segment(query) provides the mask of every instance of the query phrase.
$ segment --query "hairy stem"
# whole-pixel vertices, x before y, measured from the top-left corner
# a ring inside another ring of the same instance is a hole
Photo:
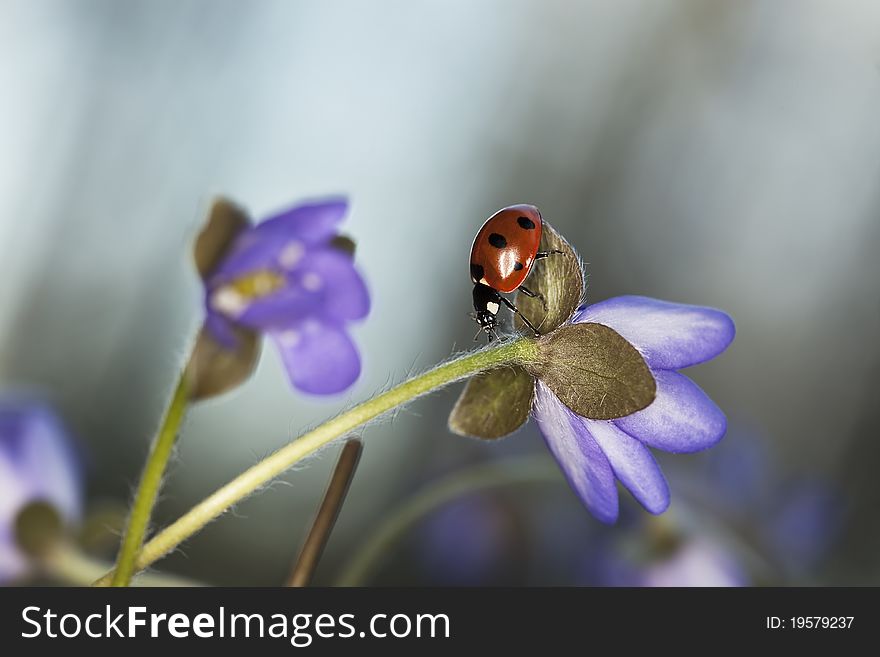
[[[158,494],[189,400],[189,391],[188,378],[184,370],[178,381],[170,403],[150,452],[135,496],[112,579],[111,585],[122,587],[129,585],[135,569],[135,561],[142,544]]]
[[[535,340],[521,338],[455,359],[414,377],[339,415],[298,438],[256,464],[216,491],[146,543],[135,560],[135,570],[142,570],[161,558],[230,508],[280,475],[295,464],[324,446],[383,414],[445,385],[480,372],[502,366],[535,362],[538,356]],[[112,582],[114,575],[112,571],[94,583],[99,586],[105,586]]]
[[[95,559],[84,554],[71,544],[62,543],[58,545],[39,560],[40,571],[49,577],[73,586],[87,586],[108,569],[110,565],[107,561]],[[162,587],[193,587],[204,586],[200,582],[173,575],[157,573],[147,573],[139,576],[131,583],[135,586]]]

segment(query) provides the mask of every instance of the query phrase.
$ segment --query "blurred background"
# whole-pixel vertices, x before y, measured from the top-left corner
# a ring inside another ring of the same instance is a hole
[[[347,193],[354,205],[344,228],[358,243],[357,260],[374,296],[371,316],[354,331],[364,358],[364,375],[347,394],[327,401],[293,393],[273,347],[267,345],[255,377],[237,391],[192,409],[155,518],[163,526],[261,457],[330,415],[474,343],[467,259],[473,235],[486,217],[507,204],[534,203],[588,263],[590,301],[631,293],[723,308],[737,321],[738,338],[724,356],[688,372],[728,414],[731,428],[719,447],[702,454],[661,458],[673,493],[670,512],[654,519],[624,493],[622,522],[609,529],[591,517],[557,473],[542,483],[502,487],[450,501],[412,526],[361,579],[368,584],[527,584],[720,583],[879,584],[880,580],[880,398],[880,296],[880,4],[864,1],[543,0],[343,1],[224,1],[0,0],[0,383],[3,389],[48,397],[77,436],[87,463],[87,511],[112,515],[127,504],[151,439],[202,313],[201,287],[190,260],[190,244],[214,195],[231,196],[258,218],[302,198]],[[451,435],[445,423],[461,384],[419,401],[366,431],[364,458],[315,581],[331,584],[385,520],[412,496],[458,471],[504,459],[554,466],[533,424],[500,443],[484,444]],[[273,585],[284,581],[327,481],[338,448],[332,448],[220,519],[159,565],[160,569],[219,585]]]

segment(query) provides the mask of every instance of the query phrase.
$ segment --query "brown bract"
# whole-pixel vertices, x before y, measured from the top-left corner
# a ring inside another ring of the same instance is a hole
[[[262,342],[258,333],[239,327],[234,327],[237,343],[234,350],[219,344],[203,326],[198,335],[186,368],[186,374],[188,378],[190,399],[194,401],[216,396],[235,388],[250,377],[258,361]],[[193,251],[196,268],[204,282],[223,259],[239,234],[251,225],[250,219],[242,209],[227,199],[219,198],[214,201],[204,225],[194,243]]]
[[[243,383],[252,375],[259,358],[262,342],[261,337],[255,332],[236,327],[233,330],[238,340],[235,349],[230,349],[220,344],[213,338],[208,330],[203,326],[200,330],[190,358],[187,365],[187,375],[189,379],[190,400],[195,401],[220,395],[237,387]]]
[[[495,439],[503,437],[513,432],[526,422],[530,413],[534,392],[534,378],[520,366],[510,366],[482,373],[471,378],[457,402],[448,420],[449,428],[455,433],[464,436],[485,439]]]
[[[251,221],[244,210],[227,199],[217,198],[213,203],[205,223],[197,236],[193,246],[193,256],[197,271],[202,279],[206,280],[223,259],[228,252],[239,233],[251,225]]]
[[[538,298],[531,298],[521,293],[517,293],[515,303],[520,310],[538,329],[541,334],[549,333],[569,320],[583,300],[585,289],[585,279],[580,259],[571,245],[545,221],[540,250],[545,252],[562,251],[539,260],[535,263],[525,284],[530,290],[543,296],[545,304]],[[515,326],[519,331],[526,328],[519,318],[515,316]]]
[[[540,357],[535,364],[529,366],[529,371],[542,381],[568,408],[585,418],[600,420],[617,419],[643,409],[653,401],[656,391],[656,383],[641,354],[626,340],[611,328],[598,323],[578,323],[561,327],[538,340]]]

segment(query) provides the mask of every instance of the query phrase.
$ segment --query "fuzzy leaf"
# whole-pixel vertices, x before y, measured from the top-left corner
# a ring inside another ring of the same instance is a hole
[[[217,343],[207,329],[203,327],[199,334],[187,367],[190,387],[190,400],[196,401],[219,395],[240,385],[250,377],[258,361],[262,342],[258,334],[238,327],[233,328],[239,343],[235,349],[230,349]]]
[[[330,241],[330,246],[348,255],[354,260],[356,250],[356,242],[351,238],[345,235],[338,235]]]
[[[538,340],[540,357],[537,364],[530,366],[530,371],[536,376],[567,406],[577,414],[589,419],[608,420],[627,416],[648,406],[655,398],[656,382],[641,354],[617,332],[606,326],[594,323],[580,323],[561,327]]]
[[[534,394],[534,378],[519,366],[511,366],[484,372],[471,378],[459,398],[449,417],[448,424],[450,430],[457,434],[469,437],[485,439],[495,439],[504,437],[517,429],[528,420]]]
[[[44,555],[57,546],[64,535],[62,518],[57,511],[50,503],[43,501],[36,501],[27,505],[16,514],[13,530],[14,537],[18,547],[29,556],[39,556]]]
[[[195,240],[193,250],[195,264],[199,274],[203,280],[207,278],[224,257],[238,234],[250,225],[250,220],[244,210],[225,198],[219,198],[214,201],[205,223]]]
[[[563,238],[545,221],[543,226],[540,250],[549,252],[556,250],[561,252],[535,262],[524,284],[531,291],[542,295],[547,306],[538,298],[531,298],[520,292],[516,296],[515,303],[520,310],[538,329],[541,334],[547,334],[561,325],[571,317],[583,299],[585,286],[583,271],[579,257],[569,243]],[[522,330],[526,328],[520,318],[516,316],[515,321],[517,329]]]

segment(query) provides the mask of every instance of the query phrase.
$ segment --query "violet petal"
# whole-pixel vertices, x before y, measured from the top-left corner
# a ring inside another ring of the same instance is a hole
[[[238,347],[238,341],[230,321],[225,317],[208,306],[206,311],[205,326],[214,340],[223,347],[233,352]]]
[[[79,461],[70,445],[67,432],[51,409],[41,403],[30,401],[20,401],[0,409],[0,450],[8,467],[0,470],[0,494],[4,499],[0,511],[8,510],[10,498],[27,503],[39,500],[49,502],[70,522],[77,521],[81,514],[82,496],[80,481],[81,475]]]
[[[618,496],[613,472],[608,460],[586,426],[584,420],[571,411],[539,380],[537,384],[533,415],[548,447],[562,469],[569,483],[593,515],[603,522],[611,523],[616,520],[618,513]]]
[[[34,498],[49,502],[59,511],[64,519],[70,522],[78,520],[82,513],[82,494],[79,475],[79,467],[72,449],[66,444],[64,431],[52,416],[35,417],[22,454],[22,478],[29,478]]]
[[[639,296],[620,296],[579,309],[574,318],[573,322],[594,322],[603,324],[615,330],[638,349],[652,369],[680,369],[712,359],[725,350],[734,338],[735,328],[733,321],[726,313],[712,308],[673,303]]]
[[[334,320],[357,320],[366,317],[370,308],[370,299],[365,283],[353,264],[349,256],[332,248],[320,248],[308,254],[297,269],[290,274],[293,283],[308,291],[320,294],[322,299],[319,313],[324,317]]]
[[[28,560],[18,548],[12,535],[12,526],[0,527],[0,584],[6,583],[24,575],[27,571],[28,567]]]
[[[631,415],[612,421],[622,430],[649,446],[669,452],[680,453],[696,452],[712,446],[722,438],[726,430],[726,418],[716,404],[689,378],[676,372],[666,371],[654,371],[657,387],[656,398],[648,407]]]
[[[262,269],[293,268],[309,248],[327,242],[335,233],[336,227],[347,211],[347,201],[343,199],[330,200],[299,205],[275,215],[240,234],[223,260],[212,274],[212,285]]]
[[[11,526],[19,510],[30,500],[33,490],[31,482],[21,477],[20,469],[9,454],[3,449],[2,438],[0,435],[0,529]]]
[[[53,506],[66,521],[73,523],[80,518],[82,511],[82,499],[80,463],[72,447],[66,430],[50,408],[41,403],[25,399],[0,399],[0,583],[25,574],[29,562],[16,545],[14,524],[19,512],[31,502],[45,502]]]
[[[331,323],[306,320],[285,330],[271,334],[279,349],[292,385],[301,391],[321,395],[342,392],[356,381],[360,372],[360,360],[358,352],[350,337],[342,327]]]
[[[212,301],[214,309],[222,308],[221,312],[240,325],[261,331],[276,331],[286,329],[302,321],[306,317],[313,316],[321,309],[323,295],[317,292],[311,292],[298,285],[284,284],[281,288],[264,296],[250,299],[241,298],[241,311],[236,315],[234,307],[237,302],[227,304],[226,298],[221,298],[218,294],[227,294],[222,287],[219,292],[215,292],[216,297]]]
[[[611,422],[605,421],[583,420],[607,458],[616,477],[649,512],[659,515],[669,507],[670,494],[667,482],[659,466],[648,448],[639,441],[622,431]]]

